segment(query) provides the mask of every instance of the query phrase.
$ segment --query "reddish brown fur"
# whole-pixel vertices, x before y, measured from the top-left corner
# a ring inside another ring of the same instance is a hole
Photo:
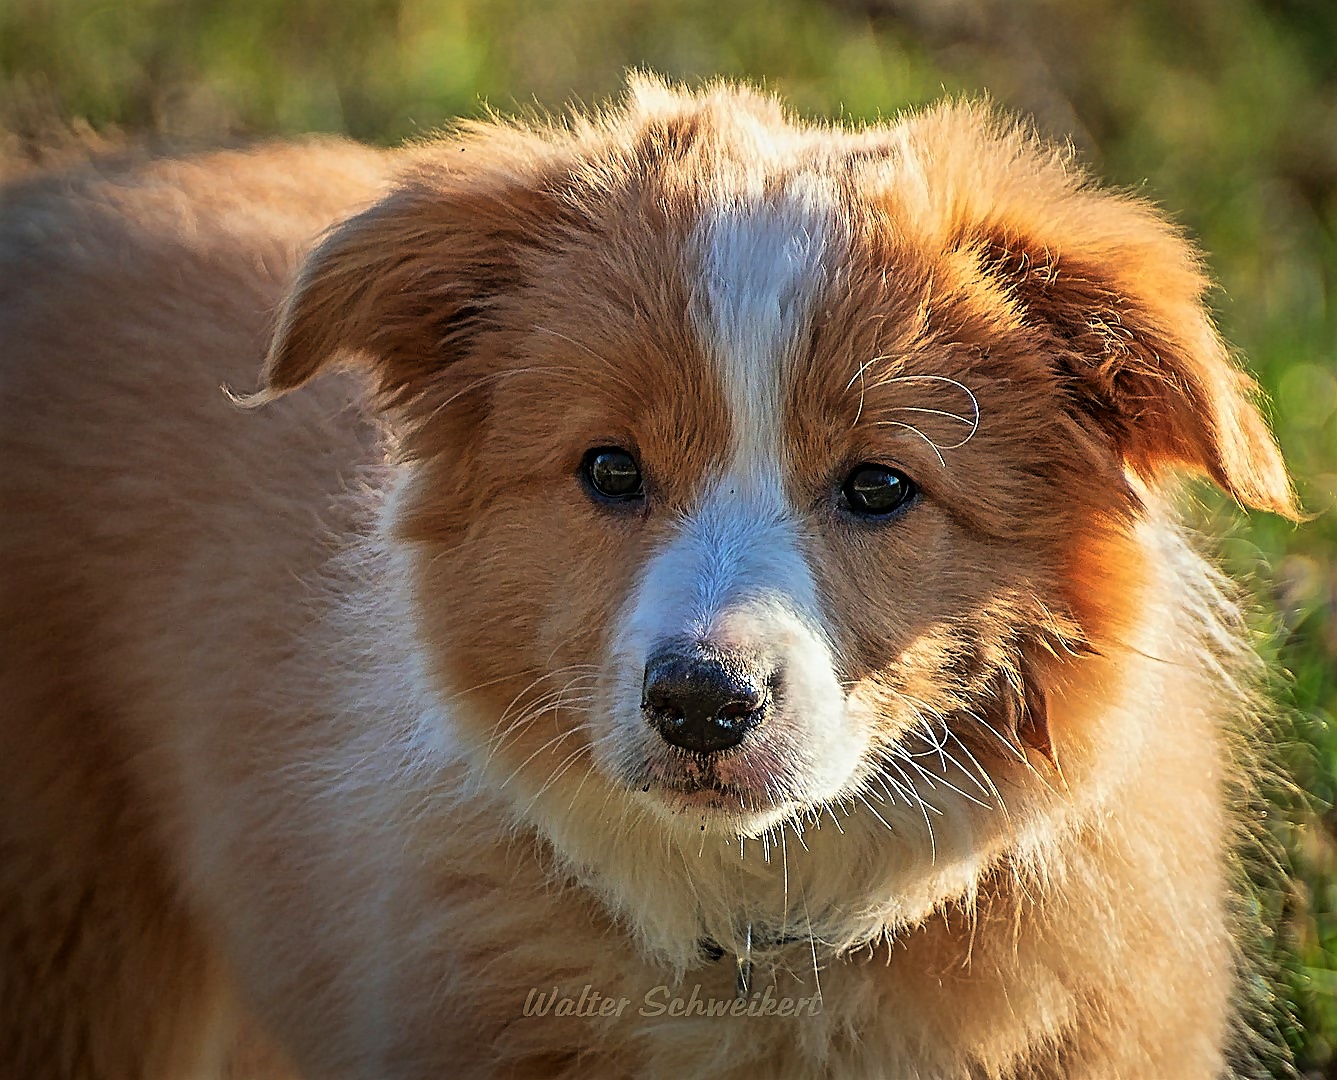
[[[280,1070],[278,1043],[312,1076],[739,1076],[1205,1077],[1225,1069],[1235,965],[1227,914],[1229,732],[1245,720],[1253,660],[1211,570],[1182,542],[1167,507],[1183,468],[1207,474],[1247,506],[1296,514],[1281,457],[1203,309],[1204,276],[1192,248],[1146,204],[1098,191],[1051,151],[972,105],[948,105],[868,133],[792,125],[774,103],[733,87],[691,95],[641,82],[625,108],[550,130],[486,125],[397,157],[320,144],[24,180],[0,203],[0,331],[12,345],[4,375],[4,648],[0,742],[0,1065],[26,1078],[215,1075],[241,1039],[255,1069]],[[808,171],[835,178],[849,232],[783,390],[785,484],[848,687],[873,708],[875,750],[916,744],[918,722],[938,715],[1007,801],[1007,815],[949,797],[935,854],[903,818],[890,833],[857,806],[773,863],[719,844],[692,855],[591,762],[589,715],[610,701],[606,662],[633,585],[738,448],[728,389],[693,324],[692,230],[724,192],[746,191],[765,148],[765,193]],[[823,996],[811,1022],[587,1020],[520,1016],[530,988],[639,994],[676,978],[729,998],[732,968],[696,957],[696,939],[745,910],[776,923],[800,895],[817,939],[758,946],[759,968],[780,994]],[[862,460],[896,464],[920,483],[922,500],[893,527],[872,528],[832,513],[841,478]],[[586,449],[630,447],[646,473],[646,504],[610,513],[592,503],[579,477]],[[248,386],[282,304],[254,413],[233,408],[218,385]],[[326,379],[284,398],[337,358],[367,370],[371,386]]]

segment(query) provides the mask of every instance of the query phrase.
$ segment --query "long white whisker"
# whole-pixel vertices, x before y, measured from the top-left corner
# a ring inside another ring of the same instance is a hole
[[[619,385],[635,393],[636,388],[620,373],[615,363],[609,358],[595,351],[587,345],[576,340],[567,335],[542,325],[534,324],[533,329],[539,332],[544,333],[563,341],[579,349],[605,366]]]
[[[557,676],[565,674],[575,669],[576,665],[570,667],[560,668],[540,675],[533,679],[521,690],[517,693],[503,710],[493,727],[494,730],[504,723],[512,711],[525,695],[531,691],[541,683]],[[572,683],[580,678],[593,678],[593,673],[582,676],[578,675],[572,679]],[[593,667],[593,665],[579,665],[583,667]],[[490,685],[488,683],[479,685]]]
[[[596,678],[595,673],[577,674],[556,691],[549,691],[527,704],[518,716],[508,724],[512,712],[524,696],[540,683],[551,677],[565,673],[574,668],[564,668],[538,677],[530,682],[527,687],[514,697],[492,726],[487,752],[483,765],[487,766],[511,736],[549,710],[557,713],[566,701],[565,696],[570,689],[583,681]],[[587,701],[592,700],[591,694],[579,700]]]
[[[929,836],[931,848],[931,862],[936,863],[936,840],[933,828],[928,813],[928,809],[934,809],[941,817],[941,811],[938,811],[919,795],[911,779],[893,762],[887,759],[886,764],[896,771],[906,783],[915,796]]]
[[[536,793],[526,806],[522,816],[526,816],[543,794],[567,772],[579,759],[581,754],[588,751],[588,744],[581,744],[574,749],[563,761],[560,767],[554,771]]]
[[[1033,768],[1023,752],[1009,739],[1005,737],[981,716],[970,711],[969,716],[1002,743],[1012,755],[1028,767]]]
[[[935,442],[916,427],[899,421],[889,420],[875,421],[875,426],[893,426],[905,429],[920,437],[935,453],[942,467],[947,467],[941,451]]]
[[[895,831],[893,826],[882,817],[865,796],[862,792],[856,792],[856,796],[879,821],[890,831]]]
[[[978,431],[983,416],[977,395],[966,385],[951,377],[939,375],[906,375],[902,374],[879,379],[869,387],[865,382],[861,387],[860,416],[862,412],[862,397],[867,391],[900,382],[941,382],[959,389],[970,400],[972,416],[968,418],[955,413],[925,407],[907,406],[892,406],[893,410],[901,410],[935,414],[969,424],[971,428],[958,442],[941,447],[910,425],[904,425],[924,437],[935,450],[950,450],[959,448],[971,440]],[[875,357],[861,365],[846,387],[847,392],[857,379],[863,379],[866,371],[874,363],[891,358],[889,353]]]
[[[559,366],[530,366],[521,368],[514,368],[496,372],[477,378],[438,404],[427,417],[425,422],[429,423],[459,398],[478,389],[487,383],[510,377],[526,374],[543,373],[580,373],[578,368]]]
[[[500,785],[498,790],[503,789],[536,757],[558,744],[577,732],[578,728],[573,727],[561,732],[534,751],[508,775]]]
[[[557,705],[550,701],[525,710],[512,721],[505,729],[497,735],[484,758],[483,767],[486,768],[509,741],[520,734],[541,716],[549,712],[556,716],[559,710]],[[593,699],[589,698],[570,702],[575,706],[587,705]]]
[[[804,909],[804,914],[810,946],[817,997],[821,1001],[822,995],[820,982],[819,967],[815,943],[813,924],[807,901],[805,888],[801,893]]]
[[[905,763],[922,775],[931,787],[935,787],[936,783],[940,783],[952,791],[971,802],[983,808],[994,809],[990,804],[984,802],[952,783],[944,776],[925,769],[907,755],[902,757]]]
[[[922,407],[900,405],[888,406],[887,411],[910,411],[923,414],[937,415],[969,425],[975,422],[970,418],[944,410]]]
[[[587,766],[585,773],[580,782],[577,786],[568,804],[568,813],[574,812],[576,802],[585,784],[588,780],[596,771],[596,765],[591,754],[591,759]]]
[[[971,751],[964,741],[954,732],[949,729],[949,733],[973,765],[986,784],[989,792],[996,801],[998,806],[1006,818],[1010,818],[1009,811],[1003,798],[993,779]]]

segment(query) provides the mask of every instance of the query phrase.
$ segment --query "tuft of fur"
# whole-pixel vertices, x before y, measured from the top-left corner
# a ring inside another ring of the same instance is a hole
[[[772,98],[722,82],[691,93],[638,75],[620,104],[563,121],[475,123],[394,155],[329,141],[35,173],[0,192],[1,508],[0,1064],[22,1077],[212,1076],[234,1066],[316,1078],[519,1077],[1209,1077],[1246,1072],[1234,855],[1248,806],[1261,664],[1241,623],[1235,590],[1196,549],[1173,509],[1184,473],[1205,475],[1245,506],[1298,516],[1290,481],[1244,375],[1209,322],[1201,257],[1148,203],[1102,190],[1067,157],[982,105],[956,101],[861,131],[793,121]],[[748,648],[785,666],[785,692],[739,751],[709,764],[667,751],[640,711],[647,650],[659,639],[690,633],[713,648]],[[889,463],[916,481],[920,495],[894,522],[859,522],[840,501],[843,478],[861,462]],[[644,501],[627,513],[597,502],[579,479],[587,450],[631,447],[647,478]],[[753,1000],[803,1001],[802,1015],[674,1016],[650,1004],[677,996],[733,1004],[738,961],[751,960]],[[536,994],[628,1002],[603,1015],[528,1009]]]

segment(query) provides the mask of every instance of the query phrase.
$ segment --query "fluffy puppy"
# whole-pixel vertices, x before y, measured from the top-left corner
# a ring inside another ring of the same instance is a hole
[[[1223,582],[1180,531],[1170,506],[1182,473],[1204,473],[1245,506],[1296,514],[1279,451],[1203,308],[1204,276],[1192,246],[1145,202],[1097,189],[1068,158],[976,105],[951,103],[862,131],[797,122],[751,90],[722,85],[691,94],[639,78],[618,108],[551,126],[481,124],[396,156],[328,142],[41,175],[10,187],[0,210],[0,336],[5,340],[0,611],[0,1065],[28,1079],[214,1076],[243,1032],[312,1080],[488,1077],[1215,1077],[1229,1069],[1238,965],[1229,915],[1237,744],[1255,662]],[[251,387],[263,360],[262,388],[240,409],[219,386]]]

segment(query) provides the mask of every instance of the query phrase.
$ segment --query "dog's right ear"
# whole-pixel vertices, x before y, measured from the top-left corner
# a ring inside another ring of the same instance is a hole
[[[303,384],[329,363],[340,360],[366,365],[372,371],[381,408],[406,410],[437,386],[452,362],[466,355],[478,333],[487,327],[489,306],[499,293],[514,286],[519,276],[518,256],[525,248],[542,244],[540,237],[557,223],[558,210],[535,176],[526,184],[523,172],[492,167],[471,171],[420,166],[383,200],[334,228],[308,256],[280,313],[257,393],[246,401],[261,405]],[[460,152],[476,149],[477,144],[463,143]]]

